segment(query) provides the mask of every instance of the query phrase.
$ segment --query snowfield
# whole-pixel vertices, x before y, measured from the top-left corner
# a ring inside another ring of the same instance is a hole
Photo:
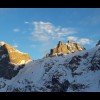
[[[100,46],[97,46],[89,50],[80,51],[74,52],[76,53],[71,53],[67,55],[58,56],[54,57],[50,57],[38,60],[29,61],[25,66],[24,68],[20,69],[19,73],[14,77],[10,80],[0,78],[0,92],[100,92]]]

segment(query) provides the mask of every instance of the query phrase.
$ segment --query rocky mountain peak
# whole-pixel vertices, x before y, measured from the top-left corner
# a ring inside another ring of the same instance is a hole
[[[60,41],[59,42],[57,47],[59,47],[64,44]]]
[[[80,43],[74,43],[70,40],[68,40],[68,41],[65,45],[63,42],[59,41],[57,46],[49,51],[51,52],[47,54],[46,55],[45,57],[55,56],[58,55],[59,56],[60,55],[72,53],[78,51],[80,51],[86,49],[78,44]]]
[[[7,44],[4,42],[0,42],[0,46],[5,45],[3,44]]]
[[[21,64],[26,62],[31,59],[28,54],[21,52],[8,44],[4,42],[0,42],[0,58],[3,57],[2,59],[6,58],[8,55],[9,57],[9,61],[12,63],[17,64]],[[4,56],[5,55],[5,58]]]
[[[100,39],[97,44],[96,45],[96,46],[100,45]]]
[[[71,39],[70,41],[69,39],[67,43],[72,43]]]
[[[30,56],[28,54],[24,53],[21,52],[16,49],[10,45],[4,42],[0,42],[0,77],[3,77],[9,79],[16,75],[18,72],[18,70],[30,60],[31,60]],[[14,68],[18,67],[17,68],[19,69],[15,71]]]

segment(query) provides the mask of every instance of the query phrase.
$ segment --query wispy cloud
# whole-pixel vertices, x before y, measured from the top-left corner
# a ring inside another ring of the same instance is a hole
[[[60,36],[64,36],[69,35],[75,33],[77,33],[74,28],[58,28],[57,31],[58,34],[56,35]]]
[[[43,33],[53,34],[55,30],[55,28],[52,23],[48,22],[44,22],[40,21],[41,22],[33,22],[34,28],[34,32],[36,32],[38,34],[45,34]]]
[[[26,24],[29,24],[29,22],[27,21],[23,22]]]
[[[87,38],[81,38],[73,36],[70,36],[66,38],[69,40],[73,40],[71,41],[77,42],[83,45],[87,44],[91,44],[93,41]]]
[[[78,39],[79,38],[74,36],[71,36],[67,37],[67,39],[73,41],[77,41]]]
[[[34,27],[34,31],[32,33],[32,39],[36,41],[46,41],[54,39],[52,40],[57,39],[61,38],[59,39],[61,39],[65,36],[67,36],[71,34],[77,33],[74,28],[64,28],[63,26],[63,28],[59,26],[57,26],[57,27],[52,24],[53,23],[48,22],[44,22],[40,21],[41,22],[33,22]]]
[[[92,40],[85,38],[80,38],[82,39],[79,39],[78,43],[79,41],[79,43],[84,45],[87,44],[91,44]]]
[[[33,22],[33,27],[34,25],[33,32],[31,34],[31,38],[32,40],[40,43],[40,48],[43,48],[41,49],[40,50],[41,54],[44,56],[46,52],[50,52],[48,51],[55,46],[57,46],[55,45],[59,42],[57,41],[63,41],[72,40],[73,42],[77,42],[83,45],[89,44],[88,45],[92,43],[92,40],[91,40],[87,38],[80,38],[77,36],[78,37],[74,36],[73,35],[77,33],[78,33],[75,28],[67,27],[56,26],[49,22],[45,22],[39,21],[41,22]],[[37,46],[32,45],[34,46],[30,46],[34,48]]]
[[[19,32],[21,30],[17,28],[16,28],[12,30],[15,32]]]
[[[14,43],[13,47],[16,48],[18,47],[18,44],[16,43]]]

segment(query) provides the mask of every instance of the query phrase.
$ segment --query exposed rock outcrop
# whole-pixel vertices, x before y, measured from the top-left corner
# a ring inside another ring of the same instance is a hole
[[[24,64],[29,60],[31,59],[28,54],[24,53],[21,52],[14,48],[8,44],[4,42],[0,42],[0,57],[1,59],[0,60],[5,59],[7,59],[4,61],[9,61],[11,63],[21,65],[19,64]]]
[[[100,39],[97,44],[96,45],[96,46],[100,45]]]
[[[86,49],[78,44],[80,43],[73,43],[70,41],[68,41],[65,45],[63,42],[59,41],[58,45],[56,45],[58,46],[50,50],[50,53],[46,54],[45,58],[46,57],[59,55],[58,56],[60,55],[72,53],[77,51],[81,51]]]
[[[13,77],[18,73],[19,69],[21,69],[25,64],[25,63],[31,59],[28,54],[23,53],[17,50],[8,44],[4,42],[0,42],[0,77],[2,77],[8,79],[12,78]]]

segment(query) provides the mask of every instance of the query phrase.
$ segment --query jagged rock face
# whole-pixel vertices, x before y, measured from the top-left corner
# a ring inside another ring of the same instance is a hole
[[[22,64],[26,64],[24,63],[31,59],[28,54],[23,53],[17,50],[8,44],[4,43],[0,43],[0,57],[1,59],[5,59],[5,61],[8,61],[14,64],[20,64],[18,65]]]
[[[96,45],[96,46],[100,45],[100,39],[97,44]]]
[[[56,47],[53,49],[51,49],[50,54],[56,55],[57,51],[57,48]]]
[[[51,49],[49,54],[46,54],[45,58],[46,57],[59,55],[72,53],[77,51],[81,51],[85,49],[86,48],[82,47],[77,43],[72,43],[71,41],[67,41],[69,42],[65,44],[60,41],[59,41],[58,45],[56,46],[58,47],[56,47],[52,49]]]
[[[62,53],[66,54],[68,52],[66,46],[67,45],[65,45],[61,42],[59,41],[57,48],[57,52],[55,52],[59,54]]]
[[[11,46],[10,45],[3,42],[0,42],[0,77],[7,78],[5,79],[10,79],[15,76],[18,72],[24,65],[26,62],[30,60],[30,59],[29,55],[21,52],[15,49]],[[17,67],[17,70],[14,70],[15,67]]]

